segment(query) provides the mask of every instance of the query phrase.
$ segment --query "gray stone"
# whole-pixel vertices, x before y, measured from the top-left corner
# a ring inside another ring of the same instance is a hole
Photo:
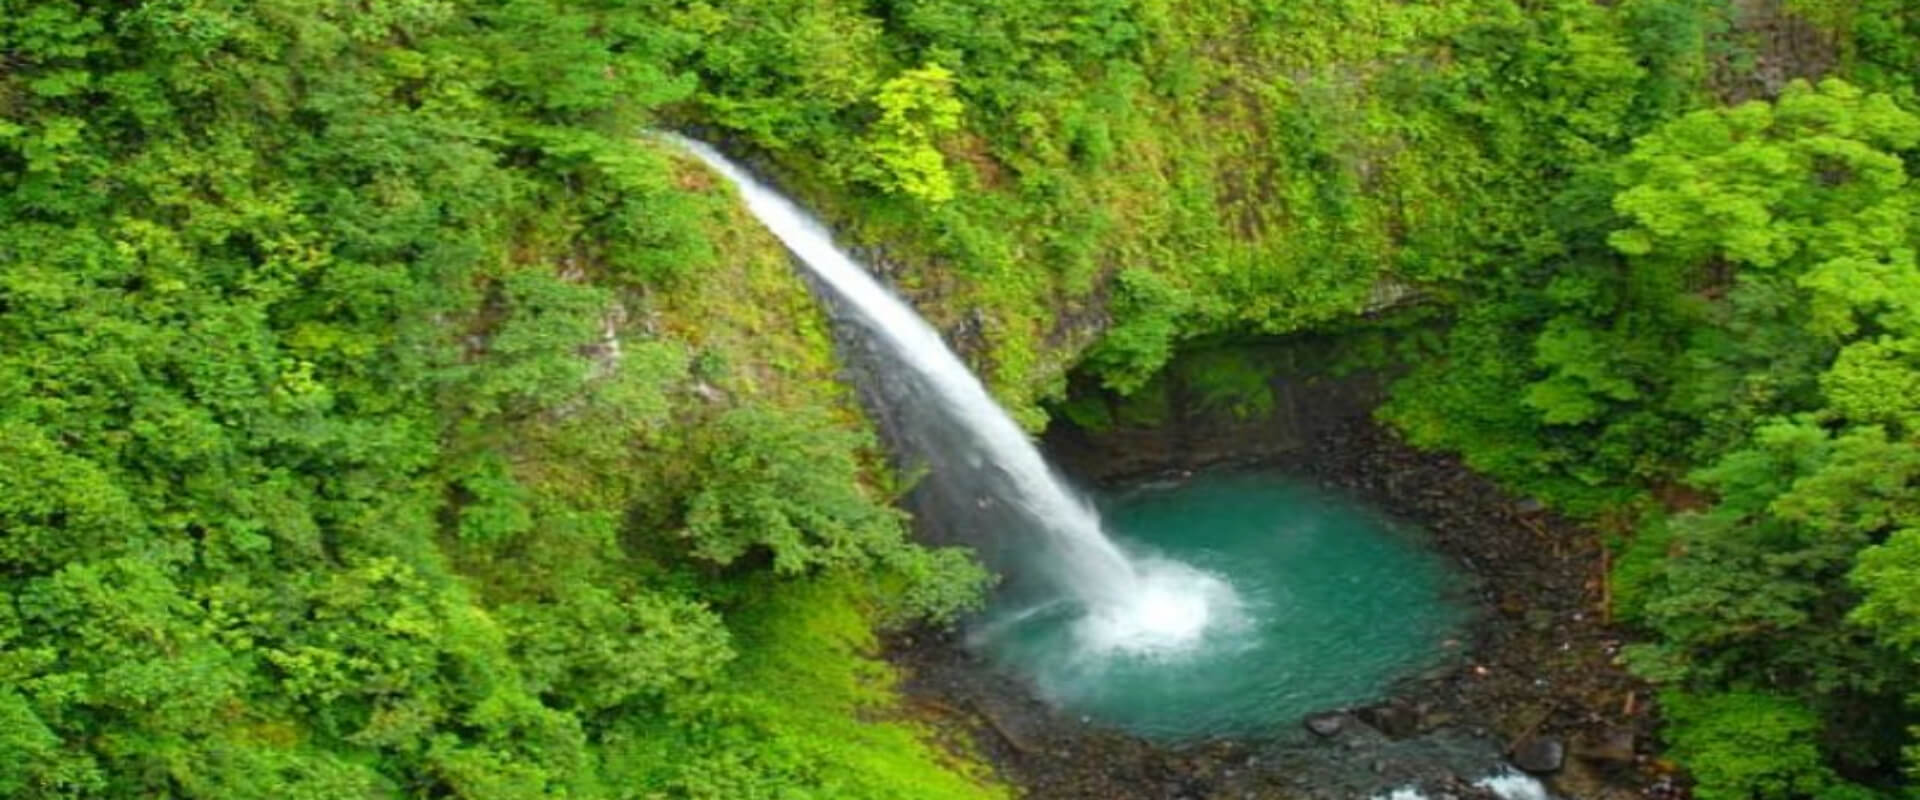
[[[1534,736],[1522,741],[1513,750],[1513,761],[1516,767],[1531,773],[1542,774],[1555,772],[1563,766],[1566,752],[1565,746],[1558,738],[1550,736]]]
[[[1309,731],[1319,736],[1330,737],[1339,734],[1345,727],[1346,718],[1344,714],[1337,712],[1322,712],[1309,715],[1305,718],[1304,724]]]

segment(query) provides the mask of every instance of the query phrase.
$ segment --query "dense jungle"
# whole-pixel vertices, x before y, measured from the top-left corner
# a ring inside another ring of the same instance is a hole
[[[1650,760],[1702,800],[1909,797],[1920,781],[1920,3],[1889,0],[0,0],[0,798],[1042,798],[904,696],[885,636],[946,630],[981,609],[995,578],[965,546],[921,536],[903,501],[918,477],[891,460],[838,359],[831,315],[731,187],[655,130],[711,140],[816,211],[949,339],[1028,432],[1154,427],[1171,373],[1210,401],[1259,414],[1273,361],[1184,355],[1241,343],[1328,341],[1326,370],[1391,375],[1371,418],[1406,445],[1457,462],[1606,548],[1606,616],[1625,638],[1616,660],[1652,688]]]

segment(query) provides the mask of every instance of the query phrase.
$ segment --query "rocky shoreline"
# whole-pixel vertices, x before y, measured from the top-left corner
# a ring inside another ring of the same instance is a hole
[[[1266,799],[1363,797],[1415,785],[1432,799],[1495,796],[1472,783],[1503,761],[1532,771],[1559,797],[1597,800],[1685,797],[1650,748],[1653,713],[1650,689],[1616,662],[1625,635],[1606,620],[1606,556],[1596,534],[1505,494],[1449,456],[1419,452],[1369,420],[1357,416],[1316,430],[1300,448],[1227,465],[1279,470],[1343,494],[1428,532],[1435,548],[1453,558],[1473,580],[1479,615],[1445,663],[1401,682],[1370,706],[1334,709],[1283,725],[1271,738],[1161,746],[1052,710],[1019,681],[995,672],[952,632],[908,631],[888,638],[888,656],[903,671],[909,707],[955,745],[980,755],[1030,798]],[[1066,469],[1085,480],[1109,483],[1156,477],[1138,470],[1152,459],[1130,459],[1131,474],[1118,474],[1069,444],[1054,448]],[[1180,471],[1195,466],[1170,457]]]

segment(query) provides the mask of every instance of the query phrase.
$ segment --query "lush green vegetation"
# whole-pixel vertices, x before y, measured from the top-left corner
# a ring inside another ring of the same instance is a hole
[[[923,774],[928,796],[993,797],[893,709],[869,630],[882,617],[949,614],[973,599],[980,573],[963,556],[910,546],[878,476],[874,448],[833,378],[823,320],[779,253],[700,172],[629,136],[656,104],[687,96],[693,80],[663,71],[659,53],[686,46],[648,10],[548,4],[162,2],[115,7],[6,2],[0,26],[0,454],[0,795],[11,797],[894,797],[888,776]]]
[[[1635,669],[1662,685],[1671,753],[1696,772],[1703,798],[1897,795],[1916,764],[1915,564],[1910,552],[1916,500],[1912,315],[1920,296],[1915,262],[1917,145],[1911,71],[1892,81],[1883,61],[1845,63],[1847,81],[1788,82],[1775,97],[1727,106],[1706,95],[1668,107],[1626,106],[1625,129],[1645,132],[1575,161],[1554,181],[1537,228],[1513,244],[1511,262],[1425,286],[1446,336],[1436,344],[1415,331],[1382,328],[1351,340],[1361,357],[1416,363],[1383,413],[1421,445],[1459,450],[1475,466],[1614,531],[1618,548],[1616,610],[1650,637],[1628,653]],[[1240,365],[1207,377],[1230,385]],[[1379,351],[1383,331],[1398,353]],[[1904,24],[1875,17],[1858,25]]]
[[[1579,227],[1566,231],[1563,251],[1462,304],[1447,343],[1400,388],[1387,413],[1421,443],[1458,449],[1482,469],[1613,526],[1620,535],[1619,612],[1652,635],[1629,651],[1634,668],[1663,685],[1673,752],[1702,778],[1701,797],[1840,797],[1892,791],[1916,761],[1899,756],[1917,717],[1910,698],[1920,681],[1914,644],[1920,464],[1914,400],[1920,274],[1915,262],[1920,126],[1907,90],[1885,95],[1830,80],[1789,84],[1777,98],[1691,112],[1660,124],[1623,155],[1597,163],[1588,179],[1598,186]]]
[[[871,636],[876,624],[949,616],[975,599],[982,576],[962,555],[913,546],[887,501],[897,487],[834,372],[824,322],[774,246],[705,174],[637,133],[648,126],[698,129],[754,157],[885,258],[892,277],[963,343],[1004,399],[1036,427],[1077,363],[1112,392],[1140,396],[1183,342],[1351,327],[1356,311],[1409,287],[1427,299],[1417,326],[1370,334],[1372,356],[1416,359],[1385,415],[1410,435],[1616,533],[1620,613],[1650,635],[1632,661],[1665,688],[1671,749],[1721,798],[1897,791],[1920,685],[1919,277],[1916,273],[1920,18],[1903,0],[1461,2],[1108,0],[376,0],[0,1],[0,665],[0,794],[16,796],[892,797],[997,795],[961,758],[932,746],[893,702]],[[1231,365],[1190,379],[1239,409],[1248,377]]]

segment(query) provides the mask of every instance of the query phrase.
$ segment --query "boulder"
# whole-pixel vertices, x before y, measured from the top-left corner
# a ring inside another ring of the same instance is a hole
[[[1564,765],[1566,750],[1565,745],[1558,738],[1550,736],[1533,736],[1522,741],[1514,748],[1512,756],[1514,765],[1530,773],[1539,774],[1551,773],[1559,770]]]
[[[1365,708],[1358,712],[1359,718],[1391,739],[1401,739],[1420,733],[1420,714],[1416,709],[1402,702],[1395,701]]]
[[[1323,737],[1329,737],[1339,734],[1345,727],[1346,715],[1339,712],[1322,712],[1306,716],[1304,721],[1305,727],[1314,734]]]
[[[1636,735],[1629,729],[1613,729],[1596,733],[1584,733],[1574,739],[1573,751],[1576,756],[1591,762],[1606,764],[1631,764],[1635,759]]]

